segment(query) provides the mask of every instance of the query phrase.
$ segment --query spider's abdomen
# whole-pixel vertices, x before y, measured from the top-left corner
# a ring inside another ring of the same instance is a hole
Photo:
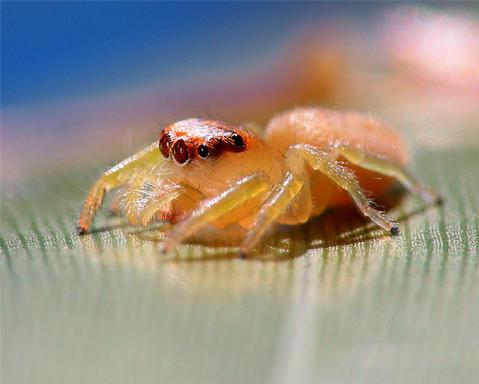
[[[272,149],[284,154],[289,146],[299,144],[307,144],[317,148],[326,150],[337,145],[343,145],[369,153],[394,162],[402,166],[406,165],[410,157],[409,147],[403,137],[388,124],[371,116],[352,112],[335,111],[316,107],[304,107],[287,111],[278,115],[269,122],[265,134],[265,140]],[[340,189],[326,178],[317,176],[312,182],[312,192],[313,200],[321,201],[328,199],[327,205],[337,205],[352,202],[346,192]],[[392,179],[358,167],[346,162],[347,166],[353,170],[364,190],[376,194],[380,194],[391,185]],[[318,214],[323,208],[323,202],[318,210],[312,209]]]
[[[266,129],[266,141],[272,147],[284,153],[289,146],[297,144],[308,144],[320,148],[324,148],[338,144],[349,146],[396,162],[401,165],[405,165],[409,158],[409,149],[403,137],[388,124],[371,116],[352,112],[335,111],[316,107],[305,107],[284,112],[271,120]]]

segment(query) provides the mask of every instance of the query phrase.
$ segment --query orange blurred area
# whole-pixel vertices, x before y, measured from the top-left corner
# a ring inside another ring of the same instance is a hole
[[[237,123],[249,122],[262,126],[275,114],[290,107],[313,104],[375,113],[411,128],[407,134],[417,135],[421,146],[443,141],[440,136],[468,139],[474,132],[453,131],[479,120],[477,104],[479,97],[479,14],[447,7],[390,6],[381,8],[374,16],[366,20],[359,17],[337,17],[316,26],[298,26],[296,33],[287,37],[281,49],[251,67],[182,78],[172,78],[170,84],[159,84],[153,80],[150,85],[85,99],[22,107],[4,108],[2,112],[2,174],[8,181],[20,180],[26,175],[39,170],[69,167],[80,169],[88,165],[108,163],[137,150],[157,138],[163,124],[190,117],[207,117]],[[448,132],[429,131],[436,119],[453,121]],[[416,129],[422,122],[425,127],[423,137]]]

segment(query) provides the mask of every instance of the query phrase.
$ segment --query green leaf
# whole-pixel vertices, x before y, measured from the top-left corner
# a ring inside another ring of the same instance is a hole
[[[399,218],[403,234],[391,238],[360,217],[353,209],[333,209],[301,226],[276,228],[249,260],[237,260],[233,228],[228,242],[221,236],[205,241],[202,235],[180,247],[174,255],[164,256],[159,253],[161,229],[140,233],[120,217],[110,217],[104,209],[95,220],[96,233],[80,238],[73,232],[81,204],[98,169],[33,177],[2,196],[0,239],[2,299],[2,365],[4,382],[20,383],[225,382],[229,383],[300,382],[475,382],[478,376],[479,341],[479,180],[478,175],[479,151],[477,146],[443,150],[419,149],[414,161],[415,173],[445,195],[445,205],[432,207],[405,193],[392,193],[388,201],[397,200],[390,214]]]

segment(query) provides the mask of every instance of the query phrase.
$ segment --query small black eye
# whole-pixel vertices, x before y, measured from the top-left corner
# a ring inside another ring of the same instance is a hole
[[[235,134],[230,138],[232,138],[234,145],[239,147],[244,145],[243,139],[242,136],[238,135],[239,134]]]
[[[204,158],[208,156],[208,148],[203,144],[198,147],[198,152],[199,156],[200,156]]]

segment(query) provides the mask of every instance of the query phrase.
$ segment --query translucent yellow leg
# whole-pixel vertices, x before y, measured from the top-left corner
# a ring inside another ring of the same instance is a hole
[[[113,167],[107,171],[96,181],[91,189],[81,212],[77,228],[79,234],[84,234],[88,231],[96,211],[101,205],[105,192],[117,187],[128,180],[128,179],[136,169],[140,168],[143,170],[150,170],[162,162],[162,156],[158,146],[158,141],[148,147],[126,159]]]
[[[240,257],[244,258],[249,251],[254,247],[264,232],[291,204],[296,196],[301,190],[304,184],[299,177],[292,172],[287,172],[286,176],[283,178],[283,182],[275,188],[269,195],[267,199],[262,205],[258,214],[253,228],[249,231],[240,248],[239,255]]]
[[[389,160],[385,159],[348,147],[340,146],[332,150],[345,157],[348,161],[361,167],[378,173],[396,178],[401,183],[410,191],[421,196],[426,201],[432,203],[436,203],[442,200],[440,195],[431,188],[417,180],[417,179],[406,170],[397,164]]]
[[[139,217],[139,212],[141,208],[143,189],[146,177],[143,173],[135,174],[129,181],[129,187],[126,191],[123,197],[123,203],[128,220],[134,225],[136,225],[138,221]]]
[[[341,165],[331,158],[328,151],[322,151],[310,146],[304,145],[297,145],[291,149],[297,151],[300,156],[315,170],[319,170],[327,176],[340,187],[346,190],[351,196],[361,212],[379,226],[393,234],[399,233],[399,226],[385,214],[371,206],[371,205],[361,188],[353,172],[349,169]]]
[[[111,214],[116,215],[118,215],[121,211],[123,207],[123,202],[124,198],[123,193],[117,193],[113,198],[110,204],[110,210]]]
[[[153,190],[152,196],[146,203],[142,209],[139,216],[140,222],[143,225],[147,225],[156,212],[161,211],[165,209],[170,205],[172,201],[179,197],[185,190],[182,186],[178,185],[172,185],[167,187],[163,186],[154,192]]]
[[[219,218],[229,213],[235,208],[247,200],[267,191],[271,187],[269,178],[261,174],[255,174],[244,178],[239,181],[233,186],[217,197],[206,201],[200,204],[199,208],[195,209],[186,219],[176,226],[174,230],[168,234],[164,242],[163,254],[169,252],[184,240],[201,228]]]

